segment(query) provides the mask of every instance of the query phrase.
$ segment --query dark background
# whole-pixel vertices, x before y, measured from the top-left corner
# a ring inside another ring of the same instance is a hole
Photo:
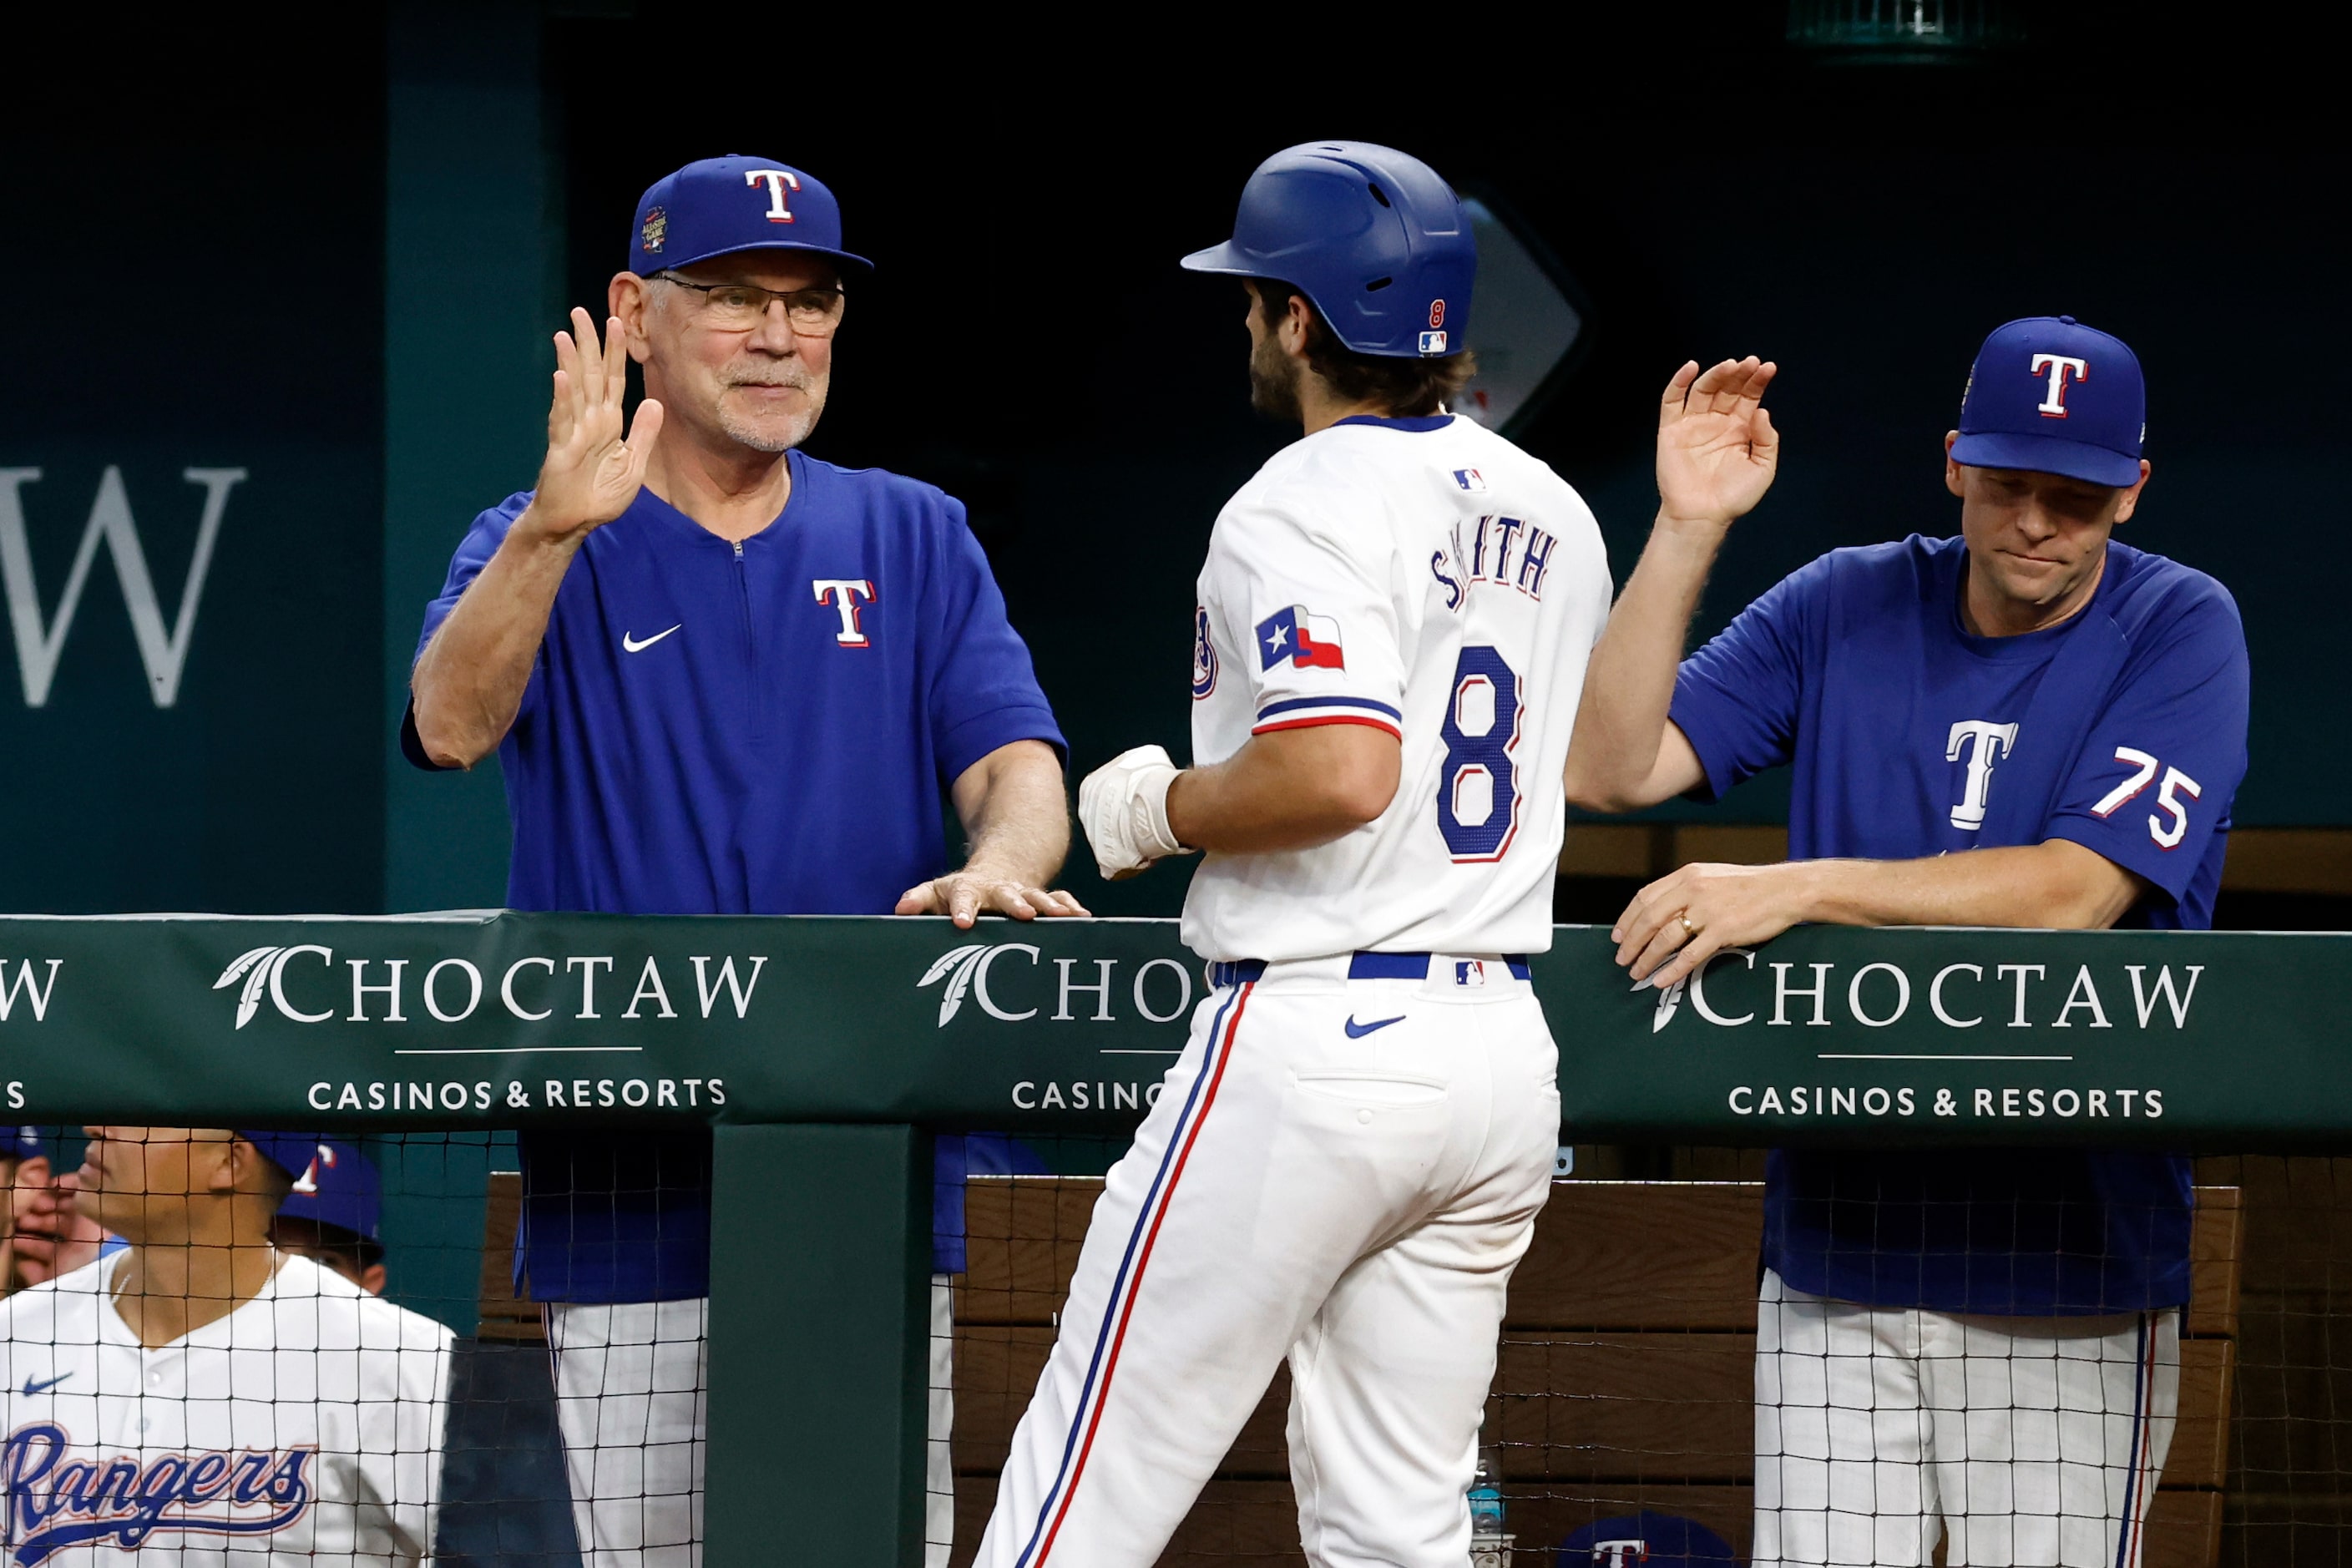
[[[1284,47],[1235,19],[1036,37],[1022,27],[793,21],[658,5],[351,8],[304,24],[167,21],[121,37],[36,29],[0,128],[19,233],[0,264],[14,312],[0,392],[0,465],[43,468],[23,492],[45,616],[52,614],[103,466],[121,464],[166,613],[176,607],[200,494],[181,467],[241,465],[175,709],[148,701],[110,561],[100,552],[46,709],[0,672],[0,907],[372,910],[498,897],[495,782],[407,778],[391,746],[393,701],[423,599],[473,510],[530,481],[549,333],[571,301],[599,305],[642,186],[688,159],[737,150],[811,169],[842,197],[850,244],[880,264],[852,311],[815,456],[909,471],[965,498],[1071,739],[1073,775],[1147,739],[1185,752],[1192,580],[1216,506],[1286,437],[1246,410],[1239,290],[1179,272],[1177,256],[1223,237],[1249,169],[1280,145],[1332,133],[1394,142],[1509,205],[1562,261],[1591,307],[1577,366],[1517,436],[1594,502],[1622,579],[1645,534],[1654,392],[1681,359],[1761,352],[1784,367],[1772,397],[1789,447],[1776,491],[1734,536],[1700,620],[1704,635],[1781,574],[1828,547],[1956,526],[1938,454],[1974,345],[2003,319],[2063,310],[2121,334],[2148,367],[2155,482],[2125,538],[2213,572],[2244,608],[2256,670],[2253,766],[2237,804],[2241,825],[2343,825],[2349,708],[2335,657],[2347,504],[2335,483],[2336,373],[2352,339],[2327,216],[2341,203],[2335,137],[2305,133],[2317,41],[2163,26],[2121,5],[2035,9],[2021,43],[1937,64],[1874,62],[1791,44],[1787,6],[1759,2],[1551,22],[1524,37]],[[423,136],[478,187],[437,208],[386,191]],[[1107,912],[1172,912],[1181,870],[1106,889],[1080,852],[1070,874]],[[405,82],[498,96],[508,124],[402,110]],[[1780,803],[1768,779],[1714,815],[1770,821]],[[520,113],[535,185],[499,173]],[[425,506],[404,475],[447,481]]]

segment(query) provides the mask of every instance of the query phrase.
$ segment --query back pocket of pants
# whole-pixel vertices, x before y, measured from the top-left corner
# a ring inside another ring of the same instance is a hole
[[[1294,1071],[1293,1079],[1299,1089],[1317,1097],[1355,1107],[1402,1110],[1443,1104],[1451,1088],[1446,1079],[1406,1073],[1341,1069]]]

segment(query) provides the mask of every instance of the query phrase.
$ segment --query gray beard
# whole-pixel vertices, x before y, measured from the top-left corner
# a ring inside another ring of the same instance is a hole
[[[821,400],[814,403],[806,413],[793,420],[786,433],[780,437],[772,433],[772,427],[762,427],[744,420],[730,411],[722,402],[719,413],[719,426],[730,438],[752,449],[777,454],[794,448],[805,441],[814,430],[822,414],[824,405]],[[793,383],[803,390],[812,390],[803,383]]]

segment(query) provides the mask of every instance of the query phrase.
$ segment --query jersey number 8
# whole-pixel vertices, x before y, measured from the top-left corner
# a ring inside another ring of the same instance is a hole
[[[1523,710],[1518,678],[1491,644],[1463,647],[1458,657],[1442,734],[1446,748],[1436,798],[1438,828],[1455,862],[1489,862],[1500,859],[1515,837],[1520,801],[1511,752],[1517,741]]]

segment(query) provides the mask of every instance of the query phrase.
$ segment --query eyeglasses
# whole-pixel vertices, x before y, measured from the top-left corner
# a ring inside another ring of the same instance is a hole
[[[788,322],[796,334],[814,337],[829,337],[837,328],[843,312],[845,295],[839,287],[777,291],[742,283],[698,284],[666,269],[654,275],[656,279],[703,294],[705,320],[721,330],[753,330],[764,322],[772,301],[782,301]]]

